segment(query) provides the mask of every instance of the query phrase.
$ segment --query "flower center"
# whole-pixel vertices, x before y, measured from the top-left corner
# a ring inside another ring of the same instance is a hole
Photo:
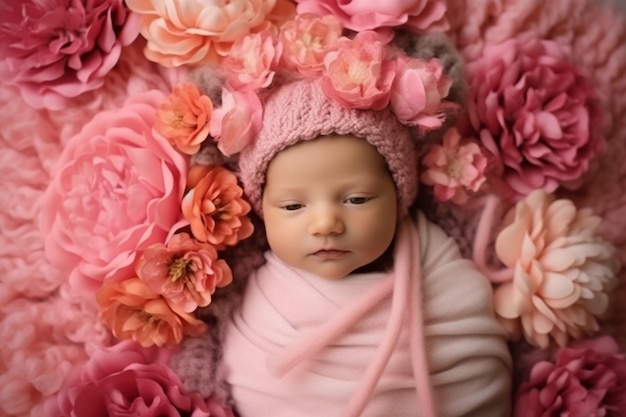
[[[169,274],[171,282],[174,283],[178,281],[182,276],[186,276],[188,274],[190,261],[186,259],[182,258],[176,258],[170,265],[169,270]]]

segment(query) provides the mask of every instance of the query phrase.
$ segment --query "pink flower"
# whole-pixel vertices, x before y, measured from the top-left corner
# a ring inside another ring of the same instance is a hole
[[[262,122],[263,106],[258,96],[251,90],[242,90],[234,91],[224,88],[222,91],[222,105],[214,111],[210,126],[210,134],[216,139],[218,148],[227,156],[233,155],[241,151],[256,135],[260,130]]]
[[[487,165],[487,160],[476,143],[465,140],[461,143],[462,139],[456,127],[446,130],[443,139],[443,145],[436,144],[431,147],[421,163],[428,169],[421,176],[421,181],[428,185],[434,186],[435,197],[440,201],[451,201],[457,204],[464,204],[468,198],[466,190],[476,192],[485,181],[484,172]]]
[[[598,330],[597,318],[607,310],[609,301],[608,294],[616,284],[617,261],[614,247],[601,236],[601,219],[586,209],[577,210],[570,200],[559,200],[542,190],[536,190],[510,210],[504,220],[504,227],[497,236],[495,249],[498,257],[512,272],[513,280],[499,285],[494,291],[494,305],[496,313],[509,332],[516,338],[523,335],[529,343],[544,348],[548,346],[551,338],[564,347],[570,338],[579,338]]]
[[[346,28],[357,31],[370,30],[385,27],[391,27],[402,26],[417,32],[441,32],[448,29],[448,23],[446,17],[446,1],[440,0],[390,1],[368,0],[296,0],[298,13],[313,13],[321,16],[331,14],[339,17]]]
[[[151,133],[156,116],[156,108],[166,99],[163,93],[153,91],[129,97],[124,106],[116,110],[101,112],[70,140],[60,157],[55,174],[43,198],[41,221],[43,231],[47,234],[45,249],[51,262],[68,272],[72,290],[90,298],[104,280],[118,274],[123,277],[131,274],[136,252],[165,239],[171,227],[179,218],[181,201],[185,187],[187,166],[184,160],[166,140]]]
[[[326,54],[336,48],[338,41],[342,34],[343,28],[338,18],[332,15],[328,15],[320,17],[310,14],[302,14],[281,26],[280,39],[284,47],[283,59],[287,67],[292,68],[306,76],[313,76],[320,73],[324,70],[324,59]]]
[[[326,73],[322,86],[325,93],[329,98],[336,100],[346,107],[351,108],[380,110],[388,105],[395,72],[394,62],[388,59],[386,46],[375,32],[359,32],[353,40],[345,37],[340,38],[337,44],[338,49],[327,54],[325,59]]]
[[[67,104],[69,99],[102,86],[106,75],[118,62],[122,48],[132,43],[138,35],[138,25],[121,0],[86,1],[72,0],[60,0],[42,1],[27,0],[18,2],[2,2],[0,9],[4,21],[0,28],[0,76],[6,81],[19,87],[23,98],[33,107],[40,108],[61,109]]]
[[[555,362],[542,361],[535,364],[531,371],[530,380],[523,383],[516,394],[514,417],[561,416],[581,417],[596,416],[611,416],[618,417],[626,415],[626,360],[623,354],[619,354],[619,348],[615,340],[608,336],[586,340],[571,347],[562,348],[557,354]]]
[[[204,401],[198,393],[190,393],[185,391],[179,378],[167,365],[169,354],[166,350],[155,348],[145,349],[130,341],[125,341],[111,347],[95,352],[86,364],[71,373],[59,394],[47,401],[42,413],[42,417],[72,416],[77,417],[85,417],[115,415],[121,417],[139,416],[146,417],[174,416],[221,417],[234,417],[232,411],[213,398]]]
[[[390,103],[393,111],[402,123],[419,127],[426,130],[436,129],[442,126],[443,110],[446,106],[442,106],[442,101],[448,94],[453,80],[443,73],[443,68],[441,62],[435,58],[427,62],[419,59],[402,56],[396,60],[396,74],[391,91]]]
[[[268,30],[261,32],[247,35],[240,38],[235,41],[232,46],[229,53],[222,62],[222,67],[227,76],[230,87],[236,90],[242,88],[248,88],[254,90],[267,87],[272,83],[282,52],[282,45],[278,43],[273,31]]]
[[[286,7],[285,1],[269,0],[217,0],[205,1],[171,0],[160,1],[152,0],[126,0],[127,7],[141,15],[141,33],[148,41],[145,54],[148,59],[166,66],[178,66],[186,64],[214,64],[220,62],[229,52],[234,41],[249,33],[258,32],[280,23],[293,15],[293,7]]]
[[[513,193],[523,196],[540,187],[550,193],[562,184],[577,180],[588,170],[591,162],[604,146],[602,138],[603,121],[592,86],[584,75],[568,61],[563,51],[556,43],[531,39],[526,42],[511,40],[498,45],[490,45],[485,48],[483,58],[469,66],[471,82],[471,94],[468,111],[471,124],[494,159],[497,168],[492,177],[501,177]]]
[[[217,287],[224,287],[232,282],[232,272],[224,260],[218,259],[217,251],[212,245],[200,242],[192,238],[185,232],[176,234],[165,244],[157,243],[147,248],[136,265],[137,274],[153,292],[161,295],[174,304],[180,307],[184,312],[191,313],[198,307],[204,307],[210,304],[212,295]]]

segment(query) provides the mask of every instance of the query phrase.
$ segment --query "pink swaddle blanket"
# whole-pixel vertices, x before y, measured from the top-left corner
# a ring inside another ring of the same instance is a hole
[[[389,273],[354,274],[340,280],[328,280],[287,266],[270,253],[266,255],[267,263],[250,277],[241,309],[237,311],[227,331],[224,347],[224,363],[237,411],[242,417],[275,416],[279,417],[342,416],[355,412],[363,416],[387,416],[402,417],[431,415],[429,387],[416,386],[416,375],[429,373],[437,416],[504,416],[508,414],[509,356],[503,333],[492,315],[489,283],[473,267],[470,262],[461,258],[453,241],[419,214],[417,227],[409,220],[401,226],[396,246],[394,271]],[[426,338],[425,357],[421,361],[415,349],[415,333],[407,330],[415,326],[421,334],[422,324]],[[386,353],[381,344],[392,343],[389,357],[380,361],[384,366],[379,376],[373,364]],[[422,277],[420,286],[418,265],[407,256],[413,248],[417,250],[413,259],[422,261]],[[371,394],[363,382],[367,373],[375,376]],[[365,407],[354,407],[355,394],[367,397]],[[398,271],[411,271],[411,279],[398,278]],[[399,313],[397,338],[391,324]],[[412,307],[423,304],[422,311],[412,312]],[[411,297],[421,297],[424,302],[411,302]],[[408,259],[400,266],[399,259]]]

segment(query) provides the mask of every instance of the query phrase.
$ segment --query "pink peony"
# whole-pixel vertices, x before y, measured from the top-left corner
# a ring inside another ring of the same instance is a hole
[[[216,139],[219,150],[225,155],[230,156],[240,152],[254,138],[261,128],[263,110],[263,106],[259,98],[254,91],[248,90],[232,91],[226,88],[222,89],[222,104],[220,108],[215,109],[210,125],[210,134]]]
[[[441,32],[448,29],[446,14],[447,7],[445,1],[441,0],[388,1],[374,0],[295,0],[298,4],[297,9],[299,13],[313,13],[321,16],[329,14],[337,16],[346,28],[357,31],[372,30],[380,28],[401,26],[416,32]]]
[[[462,138],[456,128],[451,128],[445,132],[442,145],[434,144],[424,157],[422,163],[426,169],[421,176],[421,182],[434,187],[435,198],[439,201],[451,201],[457,204],[463,204],[468,200],[467,190],[476,192],[485,181],[484,171],[487,165],[487,160],[476,143],[465,140],[461,145]]]
[[[468,112],[471,125],[493,158],[495,165],[494,179],[501,178],[512,193],[521,196],[527,195],[531,190],[539,188],[552,192],[562,184],[575,182],[589,169],[591,161],[603,150],[604,143],[601,135],[604,125],[593,87],[582,73],[568,61],[563,49],[553,42],[532,39],[524,42],[512,40],[496,45],[487,46],[481,59],[469,66],[471,93]]]
[[[626,357],[619,353],[619,348],[615,340],[608,336],[582,341],[574,346],[563,348],[557,353],[556,362],[540,361],[533,366],[529,380],[522,384],[516,394],[514,417],[560,416],[579,417],[601,416],[620,417],[626,416]]]
[[[179,378],[167,365],[169,354],[165,349],[152,348],[146,349],[133,342],[127,341],[95,352],[86,364],[80,368],[75,368],[57,395],[46,402],[41,417],[71,416],[78,417],[103,417],[113,415],[121,417],[141,416],[146,417],[178,416],[211,417],[234,417],[232,411],[213,398],[205,401],[198,393],[190,393],[185,391]]]
[[[401,122],[408,125],[418,126],[425,130],[432,130],[441,127],[443,121],[445,108],[454,106],[451,104],[443,105],[442,101],[448,94],[453,80],[443,73],[442,63],[437,59],[432,59],[427,62],[419,59],[402,56],[396,62],[396,74],[391,91],[390,103],[393,111]]]
[[[328,97],[337,101],[348,108],[381,110],[389,104],[391,89],[395,74],[395,63],[389,59],[387,49],[381,38],[374,32],[360,32],[352,39],[345,37],[340,38],[337,43],[337,50],[329,52],[325,59],[326,72],[322,86],[325,93]]]
[[[40,108],[61,109],[67,104],[69,99],[101,87],[108,72],[117,64],[122,48],[132,43],[137,36],[139,30],[137,21],[120,0],[87,1],[73,0],[62,0],[40,1],[28,0],[24,1],[5,1],[0,4],[0,13],[3,17],[3,23],[0,27],[0,75],[10,83],[18,86],[24,99],[33,107]]]
[[[214,64],[219,62],[228,54],[233,43],[245,34],[261,31],[275,25],[280,25],[283,19],[289,18],[293,15],[294,9],[285,4],[284,0],[215,0],[209,1],[187,0],[125,0],[128,7],[141,16],[141,33],[148,41],[145,51],[146,58],[165,66],[178,66],[186,64]]]
[[[151,291],[164,297],[187,313],[191,313],[199,307],[204,307],[210,304],[212,295],[217,287],[224,287],[232,282],[232,272],[224,260],[219,259],[216,249],[210,244],[199,242],[183,232],[173,235],[167,244],[157,243],[147,248],[136,265],[137,276],[144,281]]]
[[[283,60],[286,66],[306,76],[313,76],[320,73],[324,70],[324,59],[327,53],[335,49],[343,31],[341,23],[336,16],[328,15],[320,17],[310,14],[296,15],[293,20],[286,23],[281,27],[280,38],[283,45]]]
[[[122,278],[131,275],[136,252],[154,243],[164,241],[170,228],[179,219],[180,207],[186,181],[187,163],[164,138],[152,135],[152,127],[156,117],[156,109],[165,99],[165,95],[157,90],[131,96],[120,109],[98,113],[66,146],[59,160],[56,172],[44,196],[41,219],[42,228],[46,234],[46,252],[51,262],[70,273],[69,281],[73,290],[91,298],[104,279],[120,274]]]
[[[495,247],[497,256],[512,273],[512,280],[499,285],[494,291],[494,305],[496,313],[509,332],[516,338],[523,335],[530,344],[543,348],[547,347],[553,338],[560,346],[566,345],[570,338],[579,338],[599,330],[597,318],[607,311],[609,300],[608,295],[616,283],[617,261],[614,247],[602,237],[601,230],[602,219],[593,215],[589,209],[577,209],[570,200],[558,199],[542,190],[536,190],[509,211],[504,220],[504,227],[497,236]]]

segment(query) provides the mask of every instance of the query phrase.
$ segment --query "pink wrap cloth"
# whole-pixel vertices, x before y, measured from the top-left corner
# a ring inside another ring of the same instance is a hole
[[[392,416],[396,417],[455,416],[505,417],[509,415],[511,366],[505,335],[493,314],[490,283],[474,267],[471,262],[461,257],[455,242],[418,212],[417,225],[408,219],[400,226],[394,254],[395,264],[392,272],[354,274],[339,280],[328,280],[285,265],[270,252],[266,254],[267,262],[250,277],[242,305],[227,328],[223,351],[226,377],[231,386],[237,412],[242,417],[309,417],[313,416],[342,417],[355,414],[365,417]],[[371,390],[363,387],[367,374],[373,375],[376,383]],[[384,353],[384,345],[392,341],[389,359],[377,361]],[[363,411],[356,405],[354,396],[367,396]],[[396,338],[392,323],[399,310],[401,314]],[[380,376],[376,372],[376,362],[384,364]],[[411,270],[410,280],[399,277]],[[405,307],[397,300],[407,298]]]

